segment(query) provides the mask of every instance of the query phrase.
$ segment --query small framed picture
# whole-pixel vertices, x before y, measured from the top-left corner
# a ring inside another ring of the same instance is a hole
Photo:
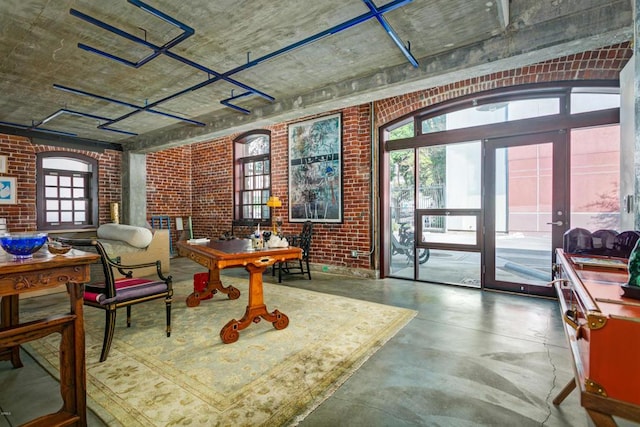
[[[17,192],[17,186],[15,177],[0,177],[0,204],[16,204]]]
[[[4,155],[0,155],[0,174],[6,174],[8,169],[8,156]]]

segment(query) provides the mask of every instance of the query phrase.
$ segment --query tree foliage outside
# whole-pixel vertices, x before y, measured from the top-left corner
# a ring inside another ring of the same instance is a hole
[[[391,151],[390,158],[391,198],[392,218],[398,221],[403,221],[408,217],[413,218],[413,212],[415,208],[415,186],[416,182],[415,163],[416,150],[412,149]],[[438,203],[441,199],[432,195],[437,192],[441,193],[445,184],[446,174],[446,150],[444,146],[435,146],[433,147],[425,147],[417,150],[418,158],[418,179],[420,196],[426,199],[435,199]],[[414,122],[413,121],[392,130],[388,133],[388,141],[415,137]],[[441,116],[423,122],[423,127],[428,126],[428,131],[445,130],[445,116]]]

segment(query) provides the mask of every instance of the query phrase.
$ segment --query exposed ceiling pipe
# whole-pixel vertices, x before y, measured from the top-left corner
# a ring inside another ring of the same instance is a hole
[[[222,104],[236,110],[245,114],[249,114],[252,113],[248,110],[231,103],[230,101],[231,101],[245,97],[251,95],[251,93],[250,92],[246,92],[239,95],[233,95],[233,90],[232,92],[232,96],[221,101],[219,102]]]
[[[73,134],[56,131],[52,131],[40,128],[32,130],[25,126],[11,123],[0,122],[0,133],[22,136],[32,139],[33,144],[41,144],[74,148],[101,152],[105,149],[123,151],[122,144],[100,141],[91,139],[76,137]],[[68,137],[74,136],[72,139]]]
[[[409,48],[405,46],[395,31],[386,20],[382,14],[381,10],[376,7],[372,0],[363,0],[373,15],[378,21],[385,30],[407,59],[414,67],[418,67],[418,62],[415,58],[410,52]]]
[[[497,6],[498,18],[503,29],[506,29],[510,24],[510,9],[509,0],[495,0]]]
[[[154,53],[140,62],[146,63],[160,54],[165,55],[214,76],[210,79],[157,101],[142,109],[147,109],[208,85],[221,79],[244,89],[248,92],[241,95],[223,100],[223,104],[244,113],[250,113],[249,111],[230,103],[229,101],[254,94],[262,97],[270,101],[275,101],[273,97],[231,78],[230,76],[259,64],[263,62],[318,40],[323,37],[341,32],[375,17],[391,37],[412,64],[417,67],[418,63],[408,50],[401,42],[393,30],[381,15],[409,3],[413,0],[396,0],[378,9],[370,0],[362,0],[371,11],[285,47],[224,73],[219,73],[205,66],[171,52],[169,48],[174,46],[191,35],[187,31],[192,29],[177,20],[147,5],[139,0],[128,0],[134,5],[159,17],[169,23],[183,29],[183,35],[160,47],[136,36],[123,31],[74,9],[69,10],[71,14],[92,24],[152,49]],[[79,43],[78,47],[136,68],[142,64],[135,63],[97,49]],[[123,120],[139,112],[135,111],[113,120],[110,124]]]
[[[63,114],[67,114],[80,117],[84,117],[107,122],[111,119],[104,117],[95,115],[67,109],[59,109],[59,110],[31,127],[32,130],[37,128],[41,125],[46,123]],[[126,134],[128,135],[135,136],[138,134],[124,130],[109,128],[103,128],[106,130],[118,133]]]
[[[101,50],[79,43],[78,47],[119,62],[132,67],[138,68],[161,54],[163,54],[171,58],[211,75],[247,90],[270,101],[275,100],[271,96],[225,75],[174,53],[169,50],[193,34],[194,30],[179,21],[164,14],[137,0],[130,0],[129,2],[146,11],[150,9],[155,11],[154,16],[161,14],[163,20],[182,29],[186,32],[160,47],[148,41],[119,29],[99,20],[74,9],[70,9],[70,14],[83,20],[122,37],[153,50],[152,54],[137,63],[107,53]]]
[[[124,120],[143,111],[166,116],[200,126],[206,124],[153,109],[155,106],[204,87],[219,80],[223,80],[244,89],[244,93],[222,100],[222,104],[245,114],[250,114],[250,111],[234,104],[231,101],[252,95],[257,95],[269,101],[275,101],[273,97],[230,77],[235,74],[273,58],[309,44],[327,36],[338,33],[374,18],[378,21],[413,66],[417,67],[418,63],[409,50],[402,42],[399,37],[383,16],[383,14],[394,10],[411,2],[413,0],[395,0],[379,8],[370,0],[362,0],[370,11],[323,31],[261,57],[224,73],[220,73],[174,53],[168,50],[195,34],[195,30],[189,26],[139,0],[128,0],[129,3],[182,30],[182,33],[163,45],[158,46],[132,34],[126,32],[74,9],[70,9],[70,14],[91,24],[111,32],[117,35],[153,50],[151,54],[136,62],[131,61],[81,43],[77,43],[79,48],[99,55],[131,67],[138,68],[152,60],[160,55],[164,55],[204,72],[209,76],[213,76],[202,82],[144,106],[139,106],[77,89],[54,84],[54,88],[127,106],[135,110],[115,119],[106,119],[106,122],[98,126],[99,129],[131,134],[136,134],[111,128],[113,124]]]
[[[63,85],[54,84],[53,88],[71,93],[95,98],[101,100],[111,102],[138,110],[143,110],[150,113],[156,114],[175,119],[199,126],[205,126],[205,123],[190,119],[181,117],[173,114],[164,112],[150,108],[147,108],[123,101],[112,98],[102,96],[78,89],[71,88]]]
[[[229,71],[224,75],[232,75],[244,70],[252,67],[298,48],[302,47],[325,37],[336,34],[374,18],[375,14],[371,12],[363,14],[323,31],[297,42],[265,55],[257,59],[250,61],[243,65]],[[377,9],[379,15],[392,11],[411,2],[413,0],[396,0]]]

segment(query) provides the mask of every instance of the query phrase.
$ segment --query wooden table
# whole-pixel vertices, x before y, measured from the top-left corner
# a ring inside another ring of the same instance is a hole
[[[273,324],[274,328],[279,330],[287,327],[289,322],[288,316],[276,310],[269,313],[263,300],[263,286],[262,275],[266,268],[278,262],[289,260],[301,259],[302,253],[301,249],[296,247],[250,250],[250,241],[244,240],[232,240],[228,241],[211,241],[205,244],[190,244],[186,242],[177,242],[178,254],[188,258],[209,269],[209,281],[206,288],[203,292],[193,292],[187,299],[187,306],[192,307],[199,305],[199,301],[218,291],[228,294],[229,299],[239,298],[240,292],[232,286],[224,287],[220,280],[220,269],[235,267],[243,267],[250,273],[248,304],[244,315],[240,320],[232,319],[221,329],[220,336],[224,343],[232,343],[237,341],[239,337],[239,331],[244,329],[252,323],[258,323],[261,318]]]
[[[596,426],[616,427],[613,415],[640,423],[640,339],[640,300],[623,297],[621,287],[629,279],[625,268],[602,267],[603,258],[591,257],[601,265],[585,261],[586,255],[571,256],[557,249],[558,279],[554,280],[573,363],[575,378],[566,385],[552,402],[558,406],[576,387],[580,394],[580,402]]]
[[[0,250],[0,360],[10,360],[15,368],[22,367],[19,352],[20,344],[44,337],[53,333],[61,333],[60,354],[60,389],[63,401],[62,408],[56,413],[45,415],[28,422],[25,426],[66,426],[71,425],[86,426],[86,391],[85,346],[83,311],[83,284],[90,280],[90,264],[99,259],[98,255],[75,250],[63,255],[52,255],[44,247],[30,259],[14,261],[12,256]],[[19,295],[27,293],[56,287],[66,285],[70,302],[70,313],[51,314],[48,318],[23,323],[19,323]]]

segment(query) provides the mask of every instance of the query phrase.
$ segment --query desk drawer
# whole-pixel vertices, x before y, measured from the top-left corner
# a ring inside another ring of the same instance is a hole
[[[0,296],[14,294],[16,290],[30,292],[55,287],[69,283],[85,283],[89,281],[90,277],[90,270],[88,265],[78,265],[45,269],[29,272],[15,273],[4,275],[0,275]]]

